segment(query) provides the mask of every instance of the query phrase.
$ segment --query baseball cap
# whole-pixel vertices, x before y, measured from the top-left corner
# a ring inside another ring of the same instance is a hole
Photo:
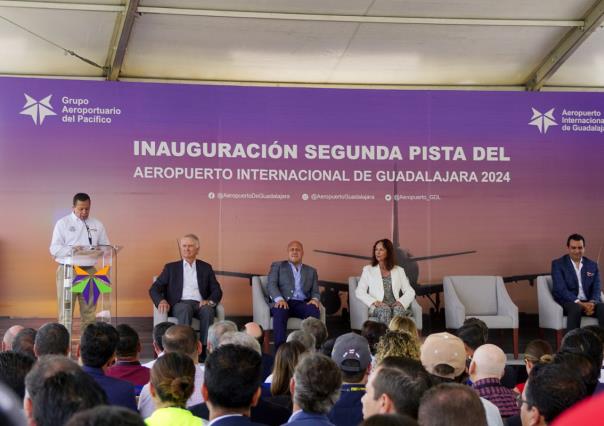
[[[447,332],[430,334],[426,339],[421,347],[421,354],[420,358],[424,367],[430,374],[450,379],[457,377],[465,371],[466,365],[466,354],[463,341],[459,338]],[[436,374],[435,367],[441,364],[446,364],[453,368],[454,372],[448,375]]]
[[[339,336],[336,340],[332,352],[331,358],[339,367],[343,372],[354,373],[365,371],[371,362],[371,356],[368,342],[366,338],[352,332]],[[348,360],[357,362],[344,362]]]

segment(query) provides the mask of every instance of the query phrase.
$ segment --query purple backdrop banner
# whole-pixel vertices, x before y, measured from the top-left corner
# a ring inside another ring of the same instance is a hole
[[[467,274],[511,275],[548,272],[551,259],[563,253],[567,234],[580,231],[587,238],[587,255],[597,259],[604,241],[603,224],[604,94],[443,91],[407,91],[214,86],[0,78],[0,194],[3,229],[0,235],[0,315],[24,315],[20,305],[26,300],[39,315],[54,315],[54,264],[47,251],[54,221],[68,212],[74,192],[89,192],[93,200],[92,214],[104,222],[112,242],[123,245],[119,273],[123,314],[149,315],[147,288],[164,263],[177,258],[176,237],[191,232],[201,235],[203,257],[220,270],[265,274],[271,261],[285,257],[285,245],[293,238],[305,242],[305,261],[318,268],[321,279],[346,283],[348,276],[359,275],[363,260],[326,254],[315,250],[367,256],[377,238],[392,237],[392,224],[397,224],[401,245],[419,257],[465,251],[476,253],[420,262],[419,282],[439,283],[444,275]],[[250,291],[245,279],[223,278],[227,313],[250,313]],[[534,310],[534,289],[520,285],[511,290],[523,309]]]

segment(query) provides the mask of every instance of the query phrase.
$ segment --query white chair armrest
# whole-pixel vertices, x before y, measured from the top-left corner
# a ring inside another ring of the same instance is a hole
[[[452,279],[449,277],[444,277],[443,282],[443,290],[445,302],[445,316],[446,328],[455,329],[460,328],[465,319],[466,314],[466,310],[465,308],[456,294]]]
[[[266,302],[264,294],[262,290],[261,284],[261,280],[260,276],[252,276],[252,288],[253,310],[253,321],[261,325],[265,331],[271,329],[270,324],[270,306]]]
[[[518,328],[519,321],[518,318],[518,307],[514,303],[508,293],[504,283],[502,277],[497,277],[496,286],[497,303],[498,315],[508,316],[508,317],[512,318],[512,328]]]
[[[551,276],[538,276],[537,281],[538,309],[539,313],[539,327],[557,330],[560,330],[564,328],[563,319],[563,308],[554,299],[547,282],[548,278],[551,279]]]

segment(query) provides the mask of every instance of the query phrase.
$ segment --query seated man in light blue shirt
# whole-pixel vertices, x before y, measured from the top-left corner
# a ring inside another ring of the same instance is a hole
[[[271,266],[268,278],[268,289],[270,298],[272,302],[271,313],[273,317],[273,323],[275,346],[275,351],[286,340],[287,322],[290,316],[304,319],[311,316],[316,318],[320,317],[319,304],[320,295],[318,285],[318,278],[316,269],[302,263],[303,253],[303,245],[298,241],[292,241],[287,245],[288,260],[275,262]]]

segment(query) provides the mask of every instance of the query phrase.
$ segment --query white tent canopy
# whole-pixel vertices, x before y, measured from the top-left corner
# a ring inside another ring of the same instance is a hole
[[[15,1],[0,1],[0,74],[131,80],[150,80],[262,84],[296,84],[392,87],[436,87],[535,90],[604,90],[604,0],[503,0],[251,0]]]

